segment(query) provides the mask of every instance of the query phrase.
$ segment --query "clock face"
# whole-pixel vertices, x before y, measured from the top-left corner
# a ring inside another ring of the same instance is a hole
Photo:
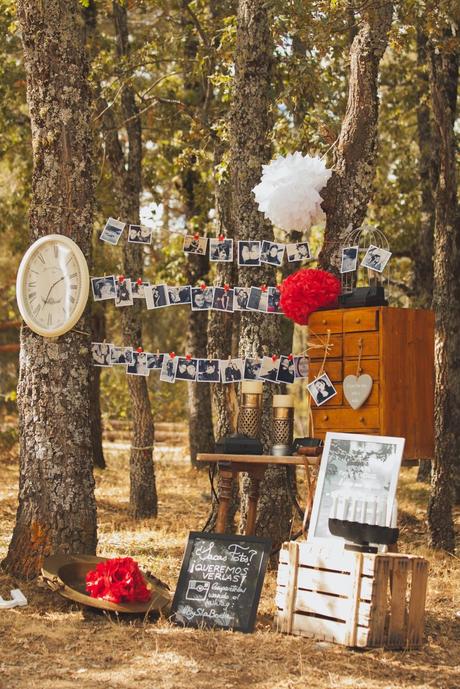
[[[79,320],[87,301],[89,276],[85,259],[79,247],[69,238],[59,235],[50,235],[40,239],[32,245],[22,260],[18,275],[17,286],[18,302],[21,314],[28,325],[36,332],[45,336],[55,336],[67,331]]]

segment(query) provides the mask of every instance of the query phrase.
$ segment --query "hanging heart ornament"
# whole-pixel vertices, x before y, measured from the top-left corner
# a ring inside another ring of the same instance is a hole
[[[355,410],[361,407],[370,395],[373,385],[373,381],[370,375],[366,374],[362,374],[358,376],[352,375],[346,376],[343,382],[343,393],[350,406]]]

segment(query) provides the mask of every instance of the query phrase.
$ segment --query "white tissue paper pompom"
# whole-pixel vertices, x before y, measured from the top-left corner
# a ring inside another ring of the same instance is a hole
[[[253,192],[260,211],[276,226],[286,231],[307,229],[313,224],[323,218],[324,214],[321,208],[322,198],[319,193],[327,183],[332,173],[319,157],[303,156],[299,151],[285,157],[281,156],[264,166],[260,183],[254,187]]]

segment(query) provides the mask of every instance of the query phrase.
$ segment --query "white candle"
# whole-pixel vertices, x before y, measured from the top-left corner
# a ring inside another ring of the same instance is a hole
[[[351,498],[351,512],[350,521],[355,521],[356,519],[357,503],[357,499],[355,498]]]
[[[377,522],[377,498],[374,497],[372,503],[372,508],[371,519],[370,523],[374,526]]]
[[[335,494],[333,497],[333,502],[330,515],[330,518],[335,519],[337,519],[338,509],[338,496]]]
[[[364,498],[362,501],[361,514],[361,516],[360,520],[362,524],[366,523],[367,503],[367,502]]]

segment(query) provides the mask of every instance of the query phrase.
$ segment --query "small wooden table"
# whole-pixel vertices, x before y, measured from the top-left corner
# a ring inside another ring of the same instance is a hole
[[[232,485],[234,476],[241,472],[247,472],[250,478],[250,484],[248,500],[248,508],[245,535],[254,535],[260,482],[263,478],[268,465],[298,465],[306,467],[307,471],[309,466],[317,467],[321,457],[315,456],[294,455],[288,456],[256,455],[222,454],[216,453],[201,453],[196,456],[198,462],[207,463],[216,463],[219,468],[219,477],[218,490],[219,506],[215,531],[219,533],[224,533],[232,494]]]

